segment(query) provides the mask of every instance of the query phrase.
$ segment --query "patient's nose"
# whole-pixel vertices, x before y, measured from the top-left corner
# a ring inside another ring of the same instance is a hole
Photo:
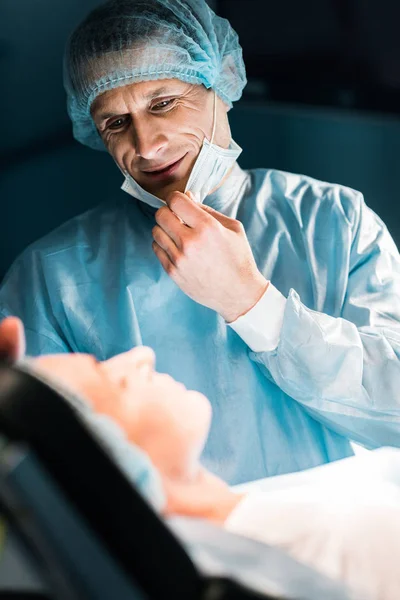
[[[155,355],[152,349],[147,347],[141,346],[128,351],[122,354],[114,356],[103,363],[103,367],[107,372],[109,377],[116,382],[127,382],[132,379],[137,379],[140,377],[150,378],[154,370],[155,360]]]
[[[133,349],[129,352],[130,358],[135,369],[141,373],[145,374],[149,374],[154,371],[155,365],[155,355],[154,351],[150,348],[145,346],[140,346]]]

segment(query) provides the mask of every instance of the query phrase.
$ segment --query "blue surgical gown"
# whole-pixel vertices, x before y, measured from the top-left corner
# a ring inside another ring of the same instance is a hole
[[[382,221],[365,205],[361,194],[348,188],[324,183],[304,176],[263,169],[244,171],[237,165],[221,187],[206,199],[206,204],[242,222],[259,269],[287,299],[278,347],[266,352],[253,352],[220,315],[188,298],[166,274],[151,248],[155,209],[121,192],[113,200],[69,221],[25,251],[9,271],[0,293],[0,315],[19,315],[25,324],[29,355],[75,351],[91,353],[102,360],[144,343],[156,351],[158,371],[168,373],[191,389],[202,391],[212,402],[213,422],[202,460],[206,466],[232,484],[303,469],[351,455],[350,438],[371,448],[383,445],[400,446],[400,261],[397,249]]]

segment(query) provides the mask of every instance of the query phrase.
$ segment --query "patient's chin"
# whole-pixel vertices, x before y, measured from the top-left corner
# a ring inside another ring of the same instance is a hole
[[[204,446],[210,429],[212,416],[212,409],[210,401],[202,394],[191,390],[188,394],[188,405],[190,408],[192,425],[194,434],[197,444]]]

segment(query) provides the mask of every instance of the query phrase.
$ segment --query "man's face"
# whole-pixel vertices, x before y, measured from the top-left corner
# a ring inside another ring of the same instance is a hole
[[[147,191],[164,200],[171,191],[184,191],[192,169],[203,143],[204,138],[210,139],[212,134],[214,106],[214,92],[201,85],[188,84],[176,79],[135,83],[106,92],[97,98],[91,108],[92,117],[107,149],[116,161],[122,170],[126,171]],[[227,107],[216,95],[215,100],[217,105],[216,128],[214,142],[221,147],[228,148],[231,138],[227,115]]]

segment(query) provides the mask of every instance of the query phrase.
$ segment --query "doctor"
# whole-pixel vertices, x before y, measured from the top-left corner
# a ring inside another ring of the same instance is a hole
[[[383,445],[400,446],[400,256],[383,222],[366,206],[360,193],[306,177],[267,169],[243,171],[236,162],[241,150],[231,138],[227,113],[245,85],[245,70],[237,37],[227,21],[216,16],[203,0],[113,0],[93,11],[71,36],[65,55],[65,86],[75,139],[97,150],[107,150],[124,175],[123,194],[72,220],[29,248],[14,264],[0,291],[0,316],[21,316],[26,328],[28,353],[88,352],[103,360],[141,344],[152,346],[158,357],[158,369],[211,399],[214,418],[202,459],[205,466],[231,484],[304,469],[351,455],[350,438],[371,448]]]

